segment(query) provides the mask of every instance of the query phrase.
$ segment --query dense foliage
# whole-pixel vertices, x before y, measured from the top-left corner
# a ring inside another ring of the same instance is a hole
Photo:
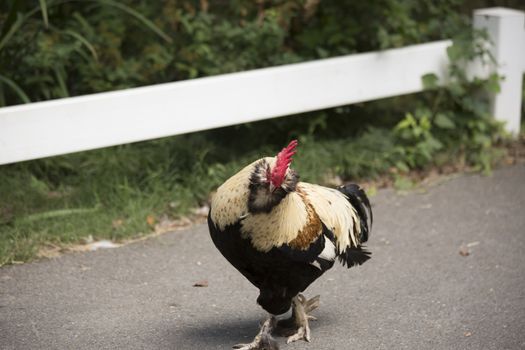
[[[0,65],[2,69],[0,104],[5,105],[63,97],[185,79],[339,55],[401,46],[451,37],[465,21],[461,0],[432,1],[428,0],[380,0],[369,2],[326,0],[193,1],[95,0],[76,1],[62,0],[8,0],[0,2],[0,20],[3,24],[0,36]]]
[[[487,111],[487,94],[497,89],[499,77],[493,76],[489,81],[469,80],[460,67],[466,60],[480,55],[478,41],[483,35],[472,33],[469,18],[472,8],[494,4],[489,1],[378,0],[369,2],[329,0],[186,1],[106,0],[71,1],[67,0],[4,0],[0,4],[0,106],[9,105],[173,81],[406,45],[453,37],[457,39],[449,52],[451,85],[439,89],[433,75],[423,77],[429,91],[419,94],[192,134],[0,167],[0,263],[31,258],[43,243],[60,244],[77,241],[89,235],[119,239],[151,230],[155,217],[175,217],[206,201],[210,191],[242,165],[262,154],[272,154],[293,137],[299,138],[301,145],[296,164],[304,180],[327,181],[337,175],[345,179],[372,177],[397,169],[396,174],[459,160],[488,171],[497,151],[493,146],[502,135],[500,126],[491,119]],[[519,1],[502,1],[502,5],[521,6]]]

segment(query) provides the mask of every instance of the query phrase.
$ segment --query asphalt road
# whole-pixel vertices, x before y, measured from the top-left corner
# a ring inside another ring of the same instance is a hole
[[[307,290],[307,296],[321,295],[321,307],[314,312],[319,321],[312,322],[312,343],[281,344],[286,349],[525,349],[525,165],[518,165],[496,171],[492,177],[462,176],[432,187],[425,192],[400,196],[389,190],[382,191],[373,198],[375,222],[369,246],[373,258],[361,267],[348,270],[339,266],[331,270]],[[219,255],[213,246],[205,226],[197,226],[189,230],[172,233],[116,249],[66,255],[59,258],[18,266],[0,268],[0,349],[229,349],[234,343],[251,340],[265,314],[256,304],[257,291]],[[469,256],[459,255],[461,245],[469,245]],[[192,287],[199,280],[208,280],[208,287]]]

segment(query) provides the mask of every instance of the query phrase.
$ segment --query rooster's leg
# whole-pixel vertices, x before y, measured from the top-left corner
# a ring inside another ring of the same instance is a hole
[[[243,350],[279,350],[279,346],[271,334],[275,327],[277,322],[274,316],[272,316],[263,323],[259,332],[251,343],[243,344],[238,344],[233,346],[234,349]]]
[[[316,308],[318,309],[320,296],[319,295],[308,300],[301,294],[298,294],[292,301],[292,314],[291,318],[284,320],[278,322],[276,331],[279,335],[288,336],[287,343],[294,342],[298,340],[304,340],[308,342],[311,340],[309,324],[308,320],[315,320],[315,317],[308,314]]]

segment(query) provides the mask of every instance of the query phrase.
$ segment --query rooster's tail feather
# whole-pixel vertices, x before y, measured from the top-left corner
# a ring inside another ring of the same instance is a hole
[[[360,243],[364,243],[368,240],[369,234],[371,231],[373,220],[373,216],[370,202],[365,192],[358,185],[354,184],[347,184],[337,189],[347,196],[349,201],[357,212],[360,221],[361,231],[359,239]],[[368,221],[368,220],[370,220],[370,225]]]
[[[340,263],[347,266],[348,268],[362,264],[371,258],[371,252],[363,249],[363,247],[348,247],[345,251],[338,256]]]

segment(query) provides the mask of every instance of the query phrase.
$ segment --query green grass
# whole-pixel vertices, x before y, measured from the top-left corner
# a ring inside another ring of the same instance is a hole
[[[373,178],[391,173],[392,167],[398,167],[395,177],[407,171],[398,164],[408,164],[410,170],[443,165],[464,158],[467,163],[476,163],[479,154],[497,154],[495,148],[467,147],[470,139],[458,137],[465,134],[465,129],[457,128],[443,133],[433,125],[428,131],[442,141],[443,147],[438,151],[424,151],[431,157],[417,157],[417,151],[428,140],[412,136],[408,139],[400,139],[395,127],[403,113],[399,109],[409,103],[412,96],[276,119],[144,142],[8,165],[0,166],[0,265],[31,260],[46,246],[61,247],[80,243],[89,237],[119,241],[138,237],[153,232],[152,217],[157,223],[162,218],[176,219],[189,214],[191,209],[205,204],[213,190],[242,167],[260,157],[274,155],[293,138],[299,138],[299,147],[293,165],[305,182],[324,183],[337,176],[347,181]],[[458,140],[455,144],[446,140]],[[497,132],[488,130],[486,134]]]
[[[35,257],[40,249],[47,244],[62,246],[77,243],[90,235],[97,239],[105,238],[118,241],[150,233],[152,228],[147,221],[147,216],[176,218],[188,214],[189,210],[206,202],[210,192],[243,166],[262,156],[276,154],[285,142],[275,145],[265,144],[259,149],[248,148],[235,151],[217,142],[208,141],[196,134],[63,156],[0,167],[0,265],[20,261],[28,261]],[[332,173],[347,178],[369,176],[383,172],[388,168],[385,160],[391,147],[384,131],[373,129],[354,140],[346,138],[316,141],[309,137],[301,136],[299,150],[294,164],[304,180],[319,182],[326,175]],[[115,225],[116,220],[122,224]]]

